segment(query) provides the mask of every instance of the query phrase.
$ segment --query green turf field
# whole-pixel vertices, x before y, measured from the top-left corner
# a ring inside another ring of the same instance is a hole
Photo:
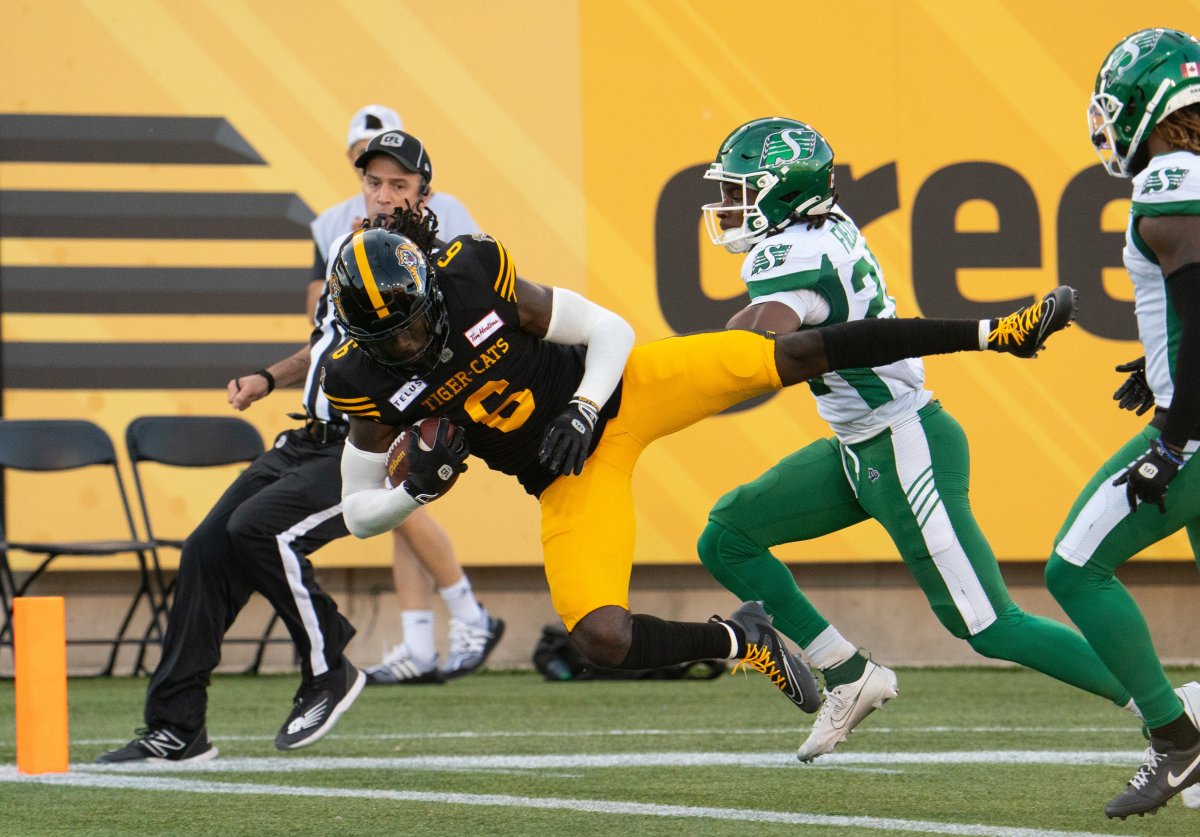
[[[544,683],[536,673],[486,673],[440,686],[368,688],[330,736],[312,747],[284,755],[273,749],[273,737],[286,715],[297,680],[293,676],[217,677],[210,692],[209,730],[222,754],[214,761],[185,770],[100,768],[90,765],[96,754],[128,741],[139,722],[145,679],[72,680],[69,687],[72,770],[63,776],[37,778],[16,776],[12,681],[0,685],[0,834],[5,835],[532,835],[835,835],[884,833],[1020,836],[1060,834],[1200,835],[1200,813],[1174,800],[1156,816],[1108,822],[1101,809],[1137,768],[1144,744],[1130,714],[1026,670],[988,669],[900,670],[900,697],[870,718],[836,753],[804,766],[793,758],[810,722],[757,674],[725,676],[716,681]],[[1200,677],[1200,668],[1170,671],[1176,685]]]

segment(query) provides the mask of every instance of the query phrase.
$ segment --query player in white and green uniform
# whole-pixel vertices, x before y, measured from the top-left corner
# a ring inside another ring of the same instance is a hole
[[[1146,760],[1125,789],[1105,806],[1109,818],[1154,812],[1175,794],[1200,781],[1200,735],[1163,670],[1140,609],[1115,575],[1117,568],[1145,548],[1185,528],[1195,555],[1200,555],[1200,466],[1189,464],[1200,444],[1200,41],[1178,30],[1146,29],[1127,37],[1110,52],[1100,70],[1090,108],[1092,138],[1110,175],[1133,178],[1133,196],[1123,259],[1133,283],[1139,337],[1145,351],[1145,372],[1157,408],[1153,421],[1109,458],[1081,492],[1059,534],[1046,572],[1047,586],[1108,667],[1134,697],[1152,737]]]
[[[789,568],[769,552],[778,544],[818,538],[873,518],[886,529],[942,625],[984,656],[1018,662],[1126,707],[1131,694],[1111,675],[1080,634],[1057,622],[1023,612],[1010,598],[991,549],[973,517],[968,498],[969,452],[963,429],[924,387],[924,365],[918,358],[878,367],[831,372],[809,382],[820,413],[836,433],[787,456],[757,479],[728,493],[715,505],[699,542],[700,558],[719,581],[743,600],[762,599],[777,628],[799,645],[825,676],[826,702],[798,755],[804,762],[831,751],[861,719],[898,693],[895,672],[865,658],[802,594]],[[850,321],[897,316],[880,268],[857,227],[835,204],[832,149],[814,129],[791,119],[758,119],[737,129],[724,142],[706,177],[720,181],[723,201],[704,207],[711,238],[733,252],[748,252],[741,272],[752,301],[728,325],[784,333]],[[1043,301],[1041,317],[1073,303],[1073,291],[1061,287]],[[1012,324],[1001,322],[995,331],[1001,334]],[[1033,356],[1037,340],[1023,354]]]

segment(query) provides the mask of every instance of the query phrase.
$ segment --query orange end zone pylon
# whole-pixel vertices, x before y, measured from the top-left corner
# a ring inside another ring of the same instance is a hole
[[[60,773],[68,771],[68,719],[65,620],[65,605],[63,597],[19,597],[13,600],[14,636],[16,744],[18,773],[26,774]]]

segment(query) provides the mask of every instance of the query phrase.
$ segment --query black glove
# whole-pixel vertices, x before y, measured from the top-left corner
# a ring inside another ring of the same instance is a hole
[[[469,455],[469,448],[463,431],[451,424],[448,418],[440,417],[434,441],[430,450],[423,450],[416,433],[412,435],[408,451],[408,473],[402,485],[405,491],[420,504],[427,504],[449,491],[461,473],[467,470],[466,460]]]
[[[1135,360],[1116,366],[1115,371],[1129,373],[1128,377],[1113,395],[1113,400],[1118,401],[1118,405],[1121,409],[1133,411],[1138,415],[1142,415],[1155,405],[1154,395],[1148,384],[1145,374],[1145,357],[1140,357]]]
[[[1182,455],[1164,446],[1161,441],[1156,439],[1152,444],[1148,452],[1135,462],[1130,468],[1114,481],[1113,485],[1127,484],[1127,499],[1131,509],[1136,512],[1138,502],[1155,504],[1161,513],[1166,514],[1165,495],[1172,480],[1186,461]]]
[[[567,409],[549,423],[545,432],[538,460],[553,474],[581,474],[587,458],[599,409],[596,404],[576,397],[570,401]]]

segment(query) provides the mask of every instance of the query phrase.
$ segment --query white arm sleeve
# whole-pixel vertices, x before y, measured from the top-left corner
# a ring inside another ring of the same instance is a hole
[[[604,405],[618,384],[634,342],[634,330],[623,318],[570,290],[554,286],[551,319],[544,339],[550,342],[571,345],[586,345],[585,370],[575,395],[594,403],[599,407]]]
[[[341,464],[342,481],[343,517],[349,530],[355,537],[366,538],[391,530],[404,521],[419,504],[401,488],[392,489],[385,486],[387,454],[363,451],[355,447],[347,440],[344,446]]]

